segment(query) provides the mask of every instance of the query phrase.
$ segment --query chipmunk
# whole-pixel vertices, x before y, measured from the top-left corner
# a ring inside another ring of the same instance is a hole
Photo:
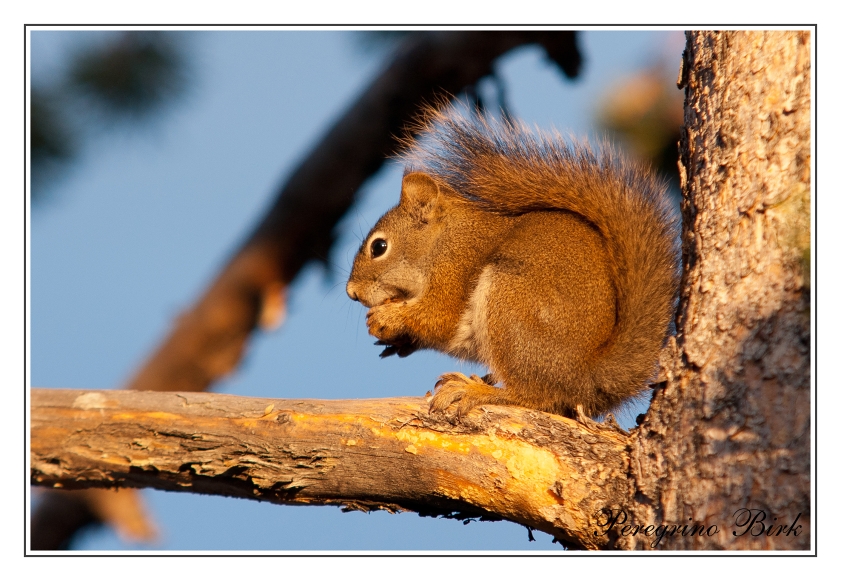
[[[490,372],[485,378],[448,372],[439,378],[429,411],[440,414],[454,405],[457,418],[481,404],[516,405],[575,418],[575,413],[598,416],[640,394],[657,371],[658,356],[675,307],[679,260],[676,216],[667,199],[665,184],[649,171],[620,157],[607,145],[596,151],[585,144],[567,143],[556,133],[534,132],[511,120],[498,121],[474,112],[438,111],[426,110],[418,135],[402,156],[406,163],[399,204],[382,216],[359,248],[346,289],[349,297],[368,307],[367,327],[385,348],[381,355],[405,356],[418,349],[433,349],[486,365]]]

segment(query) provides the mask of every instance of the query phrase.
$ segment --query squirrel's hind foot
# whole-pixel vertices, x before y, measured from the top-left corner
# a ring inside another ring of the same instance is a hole
[[[454,406],[454,416],[446,416],[449,421],[458,421],[475,407],[484,404],[505,404],[509,403],[504,395],[504,389],[498,388],[485,382],[493,379],[491,375],[481,378],[475,374],[468,377],[461,373],[454,372],[443,374],[436,383],[435,392],[430,403],[429,410],[431,414],[444,414],[447,409]]]

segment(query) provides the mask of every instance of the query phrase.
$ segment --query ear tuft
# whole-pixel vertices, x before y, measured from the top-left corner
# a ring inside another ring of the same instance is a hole
[[[403,176],[400,205],[403,206],[422,221],[427,222],[435,216],[440,205],[440,189],[434,180],[425,173],[415,172]]]

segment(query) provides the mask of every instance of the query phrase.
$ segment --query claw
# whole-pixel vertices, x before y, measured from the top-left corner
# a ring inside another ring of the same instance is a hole
[[[498,381],[497,380],[493,373],[489,373],[482,377],[481,376],[481,381],[489,385],[494,386],[496,385]]]
[[[435,394],[430,402],[429,408],[430,414],[443,414],[449,423],[455,424],[460,422],[462,417],[474,407],[471,403],[464,399],[470,395],[470,385],[478,379],[475,375],[470,378],[461,373],[454,372],[441,375],[434,388]],[[455,404],[454,414],[450,416],[445,413],[448,408]]]
[[[497,388],[492,384],[488,384],[486,379],[475,375],[468,377],[461,373],[454,372],[441,375],[435,385],[434,394],[429,405],[430,414],[442,414],[451,423],[458,423],[474,408],[483,404],[511,404],[516,402],[509,400],[506,388]],[[452,405],[452,416],[445,413]]]
[[[394,345],[388,345],[379,355],[380,358],[385,358],[397,354],[399,355],[399,347]],[[379,344],[380,342],[376,343]]]
[[[401,358],[406,357],[416,351],[418,348],[414,343],[410,343],[403,345],[399,346],[397,354]]]
[[[394,341],[384,341],[380,339],[374,342],[374,345],[383,345],[386,347],[380,353],[380,358],[396,355],[399,357],[407,357],[418,350],[418,345],[408,338],[399,338]]]
[[[396,342],[390,342],[382,340],[378,340],[373,344],[379,346],[385,346],[385,349],[379,354],[380,358],[388,357],[396,354],[398,357],[403,358],[418,350],[418,346],[410,340],[399,340]]]

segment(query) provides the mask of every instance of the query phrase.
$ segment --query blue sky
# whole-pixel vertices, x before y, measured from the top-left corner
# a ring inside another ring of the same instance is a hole
[[[118,388],[165,334],[173,318],[193,301],[254,225],[292,169],[378,71],[383,54],[364,51],[354,32],[280,31],[185,32],[192,73],[189,93],[152,124],[134,132],[126,127],[103,129],[43,204],[34,206],[31,217],[31,379],[34,386],[77,388]],[[364,308],[345,297],[344,282],[360,238],[385,210],[397,202],[402,169],[391,163],[361,188],[360,201],[345,218],[329,269],[309,267],[291,288],[288,319],[278,332],[256,335],[239,371],[215,387],[218,392],[278,398],[362,398],[425,394],[442,372],[473,369],[443,355],[427,352],[382,360],[364,326]],[[144,496],[161,530],[161,542],[149,547],[125,545],[109,530],[87,535],[80,549],[269,550],[557,550],[548,535],[535,532],[536,542],[529,543],[525,528],[511,523],[470,523],[382,513],[343,513],[336,507],[285,507],[250,501],[145,490]],[[623,77],[664,57],[676,76],[682,47],[682,34],[665,30],[654,32],[584,32],[580,40],[585,62],[580,80],[569,82],[533,47],[509,53],[498,65],[513,113],[528,122],[578,135],[598,136],[591,117],[599,98]],[[31,36],[32,82],[46,82],[59,73],[66,56],[82,43],[99,41],[107,32],[34,31]]]

